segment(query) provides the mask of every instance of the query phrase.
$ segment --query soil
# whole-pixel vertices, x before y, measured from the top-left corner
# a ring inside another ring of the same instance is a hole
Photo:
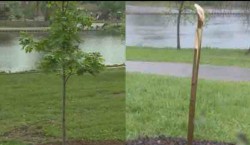
[[[113,140],[99,141],[83,141],[85,140],[79,141],[70,141],[66,144],[69,145],[187,145],[187,143],[186,139],[182,138],[176,138],[161,136],[160,136],[156,138],[150,138],[146,137],[128,141],[125,143],[122,141]],[[237,145],[233,143],[220,142],[210,141],[195,141],[194,140],[193,145]],[[38,144],[41,145],[61,145],[61,142],[54,142],[50,143],[44,144]]]
[[[44,133],[42,129],[43,129],[43,127],[39,125],[31,124],[27,125],[24,125],[17,127],[14,128],[9,131],[4,133],[0,135],[0,140],[6,140],[11,139],[16,140],[20,140],[28,144],[34,144],[46,142],[48,140],[52,141],[56,141],[57,139],[58,138],[51,137],[47,137]]]
[[[99,141],[88,141],[80,140],[78,141],[69,141],[68,140],[67,145],[125,145],[124,142],[125,141],[111,140],[107,140],[103,141],[105,140]],[[50,142],[52,143],[40,144],[37,145],[62,145],[62,143],[60,142]]]
[[[93,141],[89,140],[69,140],[66,145],[185,145],[187,144],[187,140],[183,138],[179,138],[167,137],[163,135],[159,135],[161,136],[153,138],[147,137],[138,137],[140,138],[134,140],[130,140],[125,142],[121,140],[102,140],[98,141],[98,140]],[[42,126],[30,125],[23,126],[15,128],[12,130],[1,135],[0,137],[7,138],[22,140],[27,143],[34,145],[60,145],[62,144],[60,140],[62,139],[58,138],[48,137],[43,133],[42,128]],[[237,145],[234,143],[219,142],[211,141],[195,141],[194,140],[193,145]],[[49,141],[49,143],[43,143],[46,142]]]
[[[146,137],[144,138],[140,138],[136,140],[127,141],[127,144],[125,145],[187,145],[187,140],[182,138],[176,138],[161,136],[160,136],[156,138],[150,138]],[[217,142],[213,141],[195,141],[194,140],[193,145],[236,145],[233,143]]]

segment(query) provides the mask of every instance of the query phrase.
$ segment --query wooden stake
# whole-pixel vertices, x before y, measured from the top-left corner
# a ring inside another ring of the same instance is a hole
[[[205,17],[203,8],[202,8],[197,4],[194,5],[197,11],[198,19],[197,27],[195,37],[195,45],[193,61],[192,79],[191,84],[191,93],[189,111],[188,129],[188,133],[187,137],[188,141],[188,145],[192,145],[193,140],[194,128],[195,112],[196,96],[198,79],[198,75],[200,59],[201,46],[202,36],[202,29],[204,22]]]

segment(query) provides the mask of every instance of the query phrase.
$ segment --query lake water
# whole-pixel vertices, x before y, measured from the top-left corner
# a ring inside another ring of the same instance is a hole
[[[176,22],[172,21],[177,19],[177,15],[171,15],[147,14],[126,14],[126,46],[135,46],[154,47],[158,48],[171,47],[176,47],[177,39],[177,34]],[[203,38],[202,47],[208,47],[240,49],[248,49],[250,46],[250,29],[247,24],[247,19],[243,16],[229,15],[225,16],[219,15],[221,16],[212,16],[206,25],[203,30]],[[185,22],[183,21],[180,27],[181,45],[182,48],[194,48],[194,37],[196,26],[196,18],[193,24],[189,22]]]
[[[32,53],[28,54],[23,50],[22,50],[18,40],[19,38],[19,34],[17,33],[5,33],[1,32],[0,35],[0,71],[10,72],[14,72],[25,71],[35,69],[38,61],[41,56],[37,53]],[[83,51],[88,52],[92,52],[96,51],[101,53],[105,60],[105,64],[108,65],[121,64],[125,63],[125,44],[124,40],[121,39],[120,35],[104,34],[106,33],[100,32],[94,32],[90,31],[92,32],[85,32],[81,34],[81,38],[84,40],[80,45],[80,47]],[[33,33],[33,35],[37,38],[38,38],[45,35],[44,33]]]

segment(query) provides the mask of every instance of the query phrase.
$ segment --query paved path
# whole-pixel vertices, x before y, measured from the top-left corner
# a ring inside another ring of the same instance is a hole
[[[192,64],[184,63],[161,62],[150,62],[130,61],[126,61],[126,71],[129,72],[135,72],[148,73],[162,75],[169,75],[181,77],[191,77],[192,75]],[[199,72],[199,78],[208,79],[218,80],[235,81],[250,81],[250,68],[230,67],[222,66],[204,65],[200,65]]]

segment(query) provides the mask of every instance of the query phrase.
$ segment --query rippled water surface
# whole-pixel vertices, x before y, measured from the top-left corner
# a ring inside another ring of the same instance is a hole
[[[0,35],[0,71],[14,72],[23,71],[34,69],[36,68],[36,64],[41,56],[37,53],[33,53],[27,54],[22,50],[18,40],[19,38],[19,34],[17,33],[5,33],[1,32]],[[125,61],[125,44],[124,40],[121,39],[120,35],[104,34],[106,33],[100,32],[85,32],[81,34],[81,37],[84,41],[80,44],[80,48],[85,51],[88,52],[98,51],[102,54],[105,60],[105,64],[109,65],[118,64],[123,64]],[[46,34],[42,33],[34,33],[33,35],[37,38],[46,36]]]
[[[126,46],[143,46],[163,48],[164,47],[176,47],[177,35],[176,21],[176,16],[172,15],[146,14],[126,14]],[[237,15],[229,15],[225,16],[219,15],[221,16],[212,16],[204,28],[203,33],[203,46],[222,48],[227,48],[248,49],[250,46],[250,33],[245,16]],[[183,21],[180,27],[181,43],[181,47],[186,48],[190,48],[194,47],[194,36],[196,27],[196,23],[194,18],[194,23],[186,22],[185,24]]]

